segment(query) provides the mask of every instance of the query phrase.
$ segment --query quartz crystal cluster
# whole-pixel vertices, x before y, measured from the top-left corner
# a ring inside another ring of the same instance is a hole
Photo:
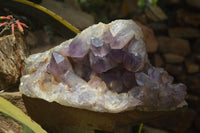
[[[24,95],[35,98],[40,98],[52,102],[54,101],[60,104],[67,106],[86,109],[101,112],[110,112],[115,113],[123,111],[136,109],[157,110],[169,110],[178,107],[184,100],[186,93],[186,87],[183,83],[173,84],[173,78],[165,71],[161,68],[156,68],[151,65],[148,60],[142,33],[141,29],[133,20],[117,20],[107,24],[99,23],[88,28],[83,31],[74,38],[64,42],[58,46],[43,53],[34,54],[27,58],[23,76],[21,79],[20,90]]]

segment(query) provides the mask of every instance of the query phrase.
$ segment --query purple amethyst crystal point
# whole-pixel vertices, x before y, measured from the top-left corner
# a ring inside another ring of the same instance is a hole
[[[161,68],[150,67],[148,70],[147,74],[143,72],[141,72],[135,73],[136,80],[138,85],[143,86],[146,84],[148,87],[148,84],[152,84],[153,83],[159,86],[162,85],[168,85],[172,83],[173,82],[173,78],[172,77],[168,75],[168,73]]]
[[[91,53],[90,52],[89,58],[91,67],[95,72],[100,73],[105,72],[117,66],[117,63],[115,62],[108,56],[101,57],[95,56]]]
[[[135,77],[133,72],[125,71],[122,76],[122,80],[125,87],[129,89],[135,87],[136,85]]]
[[[94,37],[92,38],[91,39],[91,49],[94,55],[97,56],[101,57],[105,56],[109,53],[110,49],[109,45],[104,43],[103,39],[101,37],[99,38]]]
[[[123,20],[119,22],[115,21],[111,23],[110,24],[110,31],[113,37],[113,41],[110,44],[111,48],[114,49],[122,49],[133,37],[137,39],[141,38],[142,34],[141,29],[136,23],[130,20],[131,21],[123,21]]]
[[[143,56],[144,57],[146,53],[145,44],[143,40],[141,39],[139,40],[133,40],[129,43],[127,52],[130,53],[137,55],[139,54]]]
[[[91,40],[91,47],[90,47],[94,55],[97,56],[101,57],[105,56],[109,53],[110,49],[110,48],[109,44],[111,35],[109,34],[108,33],[108,26],[102,23],[99,23],[98,26],[94,26],[92,27]]]
[[[85,56],[88,52],[90,48],[90,43],[89,39],[90,35],[87,33],[87,29],[86,31],[84,31],[80,34],[75,37],[69,45],[69,47],[67,53],[68,56],[73,57],[81,58]]]
[[[142,57],[139,55],[136,56],[136,55],[130,53],[126,53],[123,60],[124,67],[129,71],[135,72],[139,70],[142,66],[143,65],[142,61]]]
[[[186,95],[185,89],[186,91],[186,86],[183,84],[182,83],[178,84],[172,84],[173,78],[167,74],[167,72],[160,68],[150,67],[147,74],[143,72],[139,72],[135,74],[137,84],[140,86],[142,86],[143,96],[144,104],[150,105],[158,108],[166,109],[173,106],[177,106],[182,100],[183,102]],[[164,78],[164,82],[163,80]]]
[[[112,49],[109,54],[109,55],[114,61],[118,63],[122,63],[125,52],[121,49]]]
[[[174,97],[172,98],[175,98],[175,101],[179,102],[183,101],[186,95],[186,91],[187,87],[182,83],[178,83],[180,84],[175,84],[174,87],[174,92],[173,93]]]
[[[92,37],[91,40],[92,46],[97,47],[95,48],[102,47],[104,43],[101,37],[100,38]]]
[[[173,81],[173,77],[169,75],[168,74],[163,68],[159,68],[151,67],[148,69],[148,74],[151,78],[152,79],[156,81],[163,82],[161,83],[166,84],[170,83],[170,85]]]
[[[74,87],[79,84],[86,84],[88,83],[81,78],[77,76],[77,75],[70,71],[65,71],[67,72],[63,75],[62,76],[62,81],[67,84],[71,87]]]
[[[150,80],[152,79],[148,76],[150,75],[148,75],[143,72],[137,72],[139,73],[135,73],[135,75],[136,81],[139,86],[145,86],[146,84],[151,85],[149,84],[153,84],[157,85],[155,81],[154,80]]]
[[[146,60],[146,56],[147,56],[146,54],[144,41],[140,39],[141,40],[132,40],[129,45],[127,51],[127,52],[124,57],[123,63],[125,68],[130,71],[135,72],[136,72],[142,69],[144,65]]]
[[[58,53],[54,51],[53,50],[50,62],[47,68],[47,72],[51,73],[55,78],[56,80],[60,81],[60,76],[64,74],[67,70],[72,71],[73,71],[71,64],[67,58]]]

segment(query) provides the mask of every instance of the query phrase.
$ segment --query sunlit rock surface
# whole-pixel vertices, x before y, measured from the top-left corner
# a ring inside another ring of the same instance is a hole
[[[141,28],[136,23],[131,20],[117,20],[107,24],[99,23],[88,28],[78,35],[73,39],[63,42],[58,46],[48,51],[29,56],[26,61],[26,65],[24,71],[24,75],[21,79],[20,90],[24,95],[35,98],[40,98],[52,102],[54,101],[66,106],[81,108],[101,112],[110,112],[115,113],[128,110],[140,109],[148,111],[157,110],[167,110],[176,109],[184,100],[186,93],[186,87],[183,83],[173,84],[173,78],[165,71],[161,68],[156,68],[151,65],[148,60],[142,33]]]

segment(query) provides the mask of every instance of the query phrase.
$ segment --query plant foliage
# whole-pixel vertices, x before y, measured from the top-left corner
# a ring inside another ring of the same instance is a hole
[[[142,9],[146,8],[148,6],[156,6],[158,2],[158,0],[138,0],[138,4],[137,2],[139,8]]]
[[[33,121],[32,121],[30,117],[23,113],[20,109],[16,107],[8,101],[1,97],[0,98],[0,112],[6,116],[6,117],[10,117],[17,121],[18,123],[22,124],[23,128],[23,133],[48,133],[43,129],[42,129],[40,125],[39,125]]]

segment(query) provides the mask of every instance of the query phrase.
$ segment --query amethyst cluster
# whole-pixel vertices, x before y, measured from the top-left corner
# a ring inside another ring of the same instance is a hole
[[[151,65],[148,60],[142,33],[141,28],[136,23],[131,20],[117,20],[107,24],[99,23],[88,28],[80,33],[73,39],[69,40],[46,52],[30,56],[26,61],[25,74],[21,79],[20,91],[27,96],[41,98],[51,102],[51,101],[55,101],[63,105],[87,109],[95,111],[106,112],[118,112],[137,108],[151,110],[167,110],[178,107],[184,100],[186,93],[186,87],[183,83],[173,84],[173,78],[165,71],[161,68],[156,68]]]

